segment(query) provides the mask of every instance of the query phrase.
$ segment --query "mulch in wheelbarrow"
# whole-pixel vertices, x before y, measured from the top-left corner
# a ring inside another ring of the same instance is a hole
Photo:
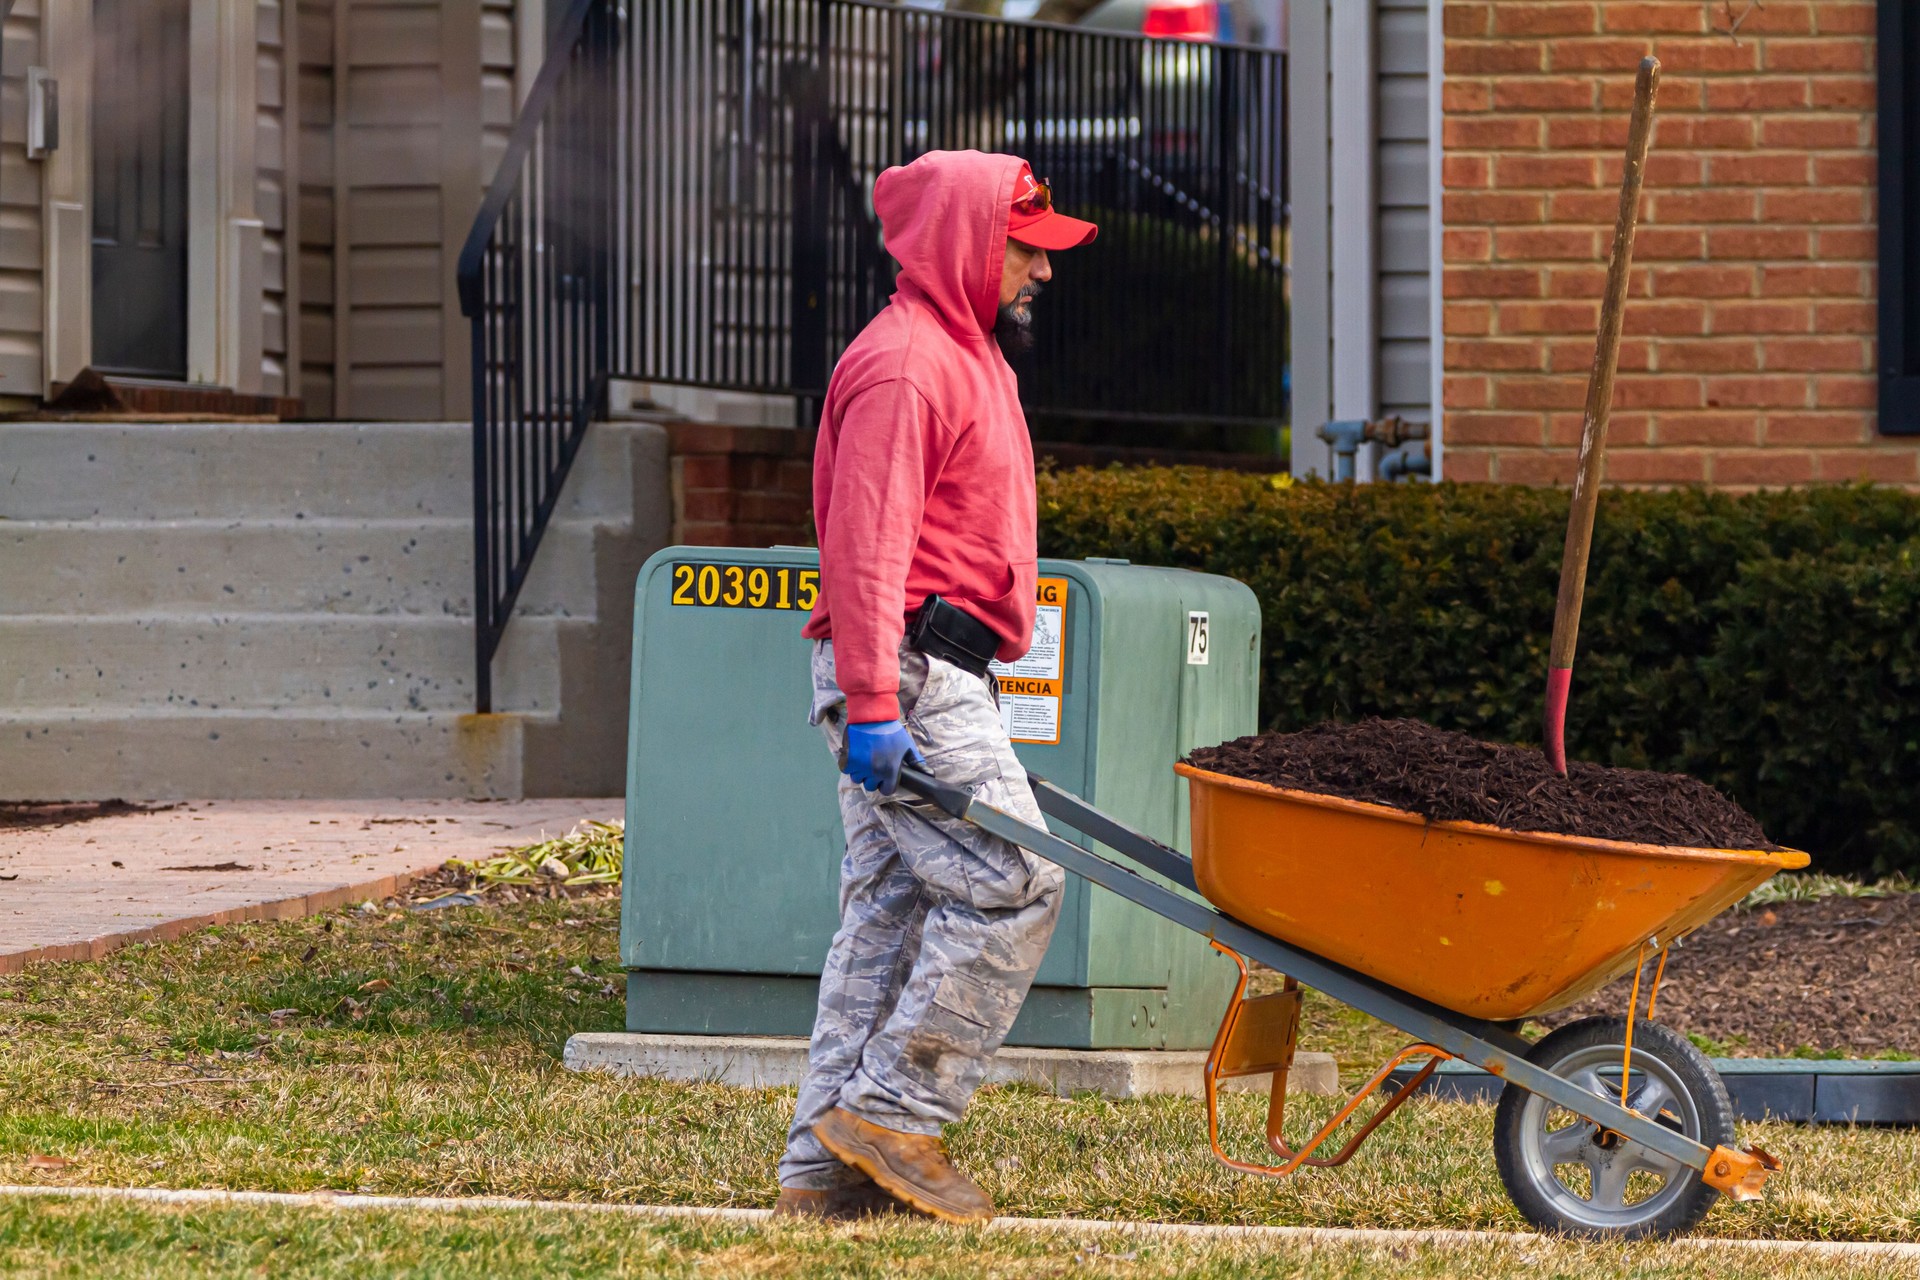
[[[1488,743],[1415,720],[1370,718],[1355,724],[1325,723],[1297,733],[1253,735],[1191,753],[1186,762],[1202,769],[1270,785],[1394,807],[1437,821],[1470,821],[1521,832],[1541,832],[1669,846],[1775,851],[1756,820],[1711,786],[1688,776],[1570,762],[1568,777],[1557,774],[1538,749]]]

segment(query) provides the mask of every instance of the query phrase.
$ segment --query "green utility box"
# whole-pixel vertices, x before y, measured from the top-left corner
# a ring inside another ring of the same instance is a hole
[[[804,1036],[812,1027],[819,973],[838,922],[838,870],[845,849],[832,760],[820,731],[808,725],[811,644],[799,635],[819,588],[817,551],[799,548],[749,549],[673,547],[650,558],[637,581],[621,941],[630,1031]],[[1026,767],[1137,829],[1184,850],[1188,841],[1188,792],[1171,767],[1187,751],[1256,731],[1260,614],[1251,590],[1227,577],[1097,560],[1041,562],[1034,652],[1001,672],[1004,714]],[[1009,1043],[1070,1048],[1195,1048],[1209,1043],[1231,985],[1234,967],[1194,934],[1070,875],[1057,932]]]

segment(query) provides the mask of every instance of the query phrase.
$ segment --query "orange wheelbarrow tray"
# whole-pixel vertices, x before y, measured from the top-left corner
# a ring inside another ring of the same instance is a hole
[[[1570,1004],[1638,965],[1640,958],[1694,930],[1776,872],[1806,866],[1804,853],[1685,849],[1512,832],[1476,824],[1431,822],[1397,809],[1276,788],[1179,765],[1191,788],[1192,860],[1038,778],[1029,779],[1042,811],[1204,902],[985,804],[912,768],[901,771],[902,788],[950,817],[968,821],[1207,938],[1241,965],[1241,978],[1207,1063],[1206,1094],[1215,1154],[1237,1169],[1278,1176],[1306,1165],[1337,1165],[1447,1057],[1473,1063],[1537,1099],[1531,1182],[1518,1155],[1501,1160],[1502,1181],[1534,1225],[1592,1236],[1671,1235],[1696,1223],[1711,1201],[1600,1204],[1603,1180],[1626,1184],[1629,1166],[1670,1176],[1694,1170],[1698,1183],[1735,1199],[1754,1199],[1775,1163],[1763,1152],[1734,1150],[1724,1087],[1692,1046],[1658,1026],[1671,1060],[1690,1058],[1711,1080],[1691,1090],[1647,1048],[1634,1050],[1631,1016],[1626,1025],[1627,1061],[1609,1044],[1612,1067],[1598,1066],[1591,1048],[1564,1055],[1565,1073],[1540,1064],[1539,1046],[1517,1034],[1523,1018]],[[1299,1152],[1288,1149],[1279,1132],[1299,1010],[1300,983],[1391,1025],[1415,1040]],[[1216,1093],[1223,1077],[1273,1074],[1267,1141],[1286,1163],[1258,1166],[1226,1157],[1217,1140]],[[1381,1107],[1339,1153],[1325,1160],[1312,1154],[1400,1062],[1424,1056],[1428,1065]],[[1594,1177],[1589,1203],[1552,1180],[1559,1159],[1587,1159]],[[1247,958],[1287,975],[1285,991],[1245,999]],[[1585,1122],[1578,1130],[1549,1130],[1541,1114],[1557,1107]],[[1633,1077],[1632,1052],[1647,1054],[1642,1077]]]
[[[1201,895],[1240,922],[1453,1011],[1495,1021],[1527,1019],[1575,1003],[1632,970],[1649,938],[1669,942],[1693,932],[1778,872],[1807,866],[1804,853],[1690,849],[1505,830],[1470,822],[1433,822],[1399,809],[1269,786],[1179,764],[1174,768],[1190,782],[1194,879]]]

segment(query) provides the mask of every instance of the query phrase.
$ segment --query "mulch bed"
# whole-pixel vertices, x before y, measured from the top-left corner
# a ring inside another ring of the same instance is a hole
[[[65,801],[34,801],[0,802],[0,830],[13,829],[56,827],[127,814],[164,812],[179,806],[172,804],[139,804],[117,799],[102,801],[85,802]]]
[[[1356,724],[1325,723],[1301,732],[1246,737],[1191,753],[1187,762],[1207,770],[1275,786],[1395,807],[1437,821],[1472,821],[1521,832],[1542,832],[1670,846],[1757,850],[1776,850],[1755,820],[1709,785],[1692,777],[1571,762],[1569,776],[1558,775],[1538,749],[1488,743],[1413,720],[1371,718]]]
[[[1920,894],[1898,894],[1882,899],[1833,898],[1728,912],[1704,926],[1672,951],[1656,1007],[1657,1021],[1715,1040],[1734,1056],[1777,1056],[1809,1051],[1864,1056],[1891,1050],[1920,1055],[1920,996],[1915,987],[1915,964],[1920,955]],[[1623,1015],[1630,995],[1630,977],[1579,1004],[1542,1020],[1556,1026],[1590,1014]]]

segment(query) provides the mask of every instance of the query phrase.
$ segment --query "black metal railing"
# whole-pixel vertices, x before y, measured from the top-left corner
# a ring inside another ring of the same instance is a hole
[[[554,39],[458,263],[462,310],[471,321],[475,530],[476,709],[491,711],[491,662],[589,423],[604,412],[617,304],[613,263],[618,129],[607,108],[614,100],[618,13],[603,0],[569,0],[554,26]]]
[[[1161,41],[854,0],[569,0],[459,264],[462,305],[473,326],[478,704],[489,710],[491,660],[588,423],[602,413],[612,378],[796,396],[798,425],[810,426],[836,356],[885,302],[894,280],[869,195],[879,171],[932,149],[973,148],[1021,153],[1051,183],[1064,208],[1101,223],[1099,241],[1055,262],[1055,283],[1037,309],[1037,352],[1019,364],[1023,403],[1039,437],[1240,449],[1276,446],[1286,417],[1285,57],[1260,49]]]

